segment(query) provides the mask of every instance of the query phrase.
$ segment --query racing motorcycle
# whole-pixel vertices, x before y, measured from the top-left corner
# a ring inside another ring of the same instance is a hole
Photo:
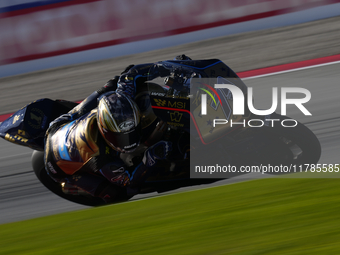
[[[155,63],[141,75],[148,78],[136,87],[136,102],[140,108],[142,115],[142,126],[146,127],[150,123],[156,121],[166,124],[168,139],[172,141],[177,153],[183,156],[164,165],[164,170],[153,174],[141,185],[139,193],[163,192],[187,186],[205,184],[242,174],[238,171],[231,172],[212,178],[203,171],[197,174],[197,166],[210,165],[232,165],[237,167],[268,164],[275,165],[292,165],[317,164],[321,154],[321,146],[316,136],[304,125],[296,121],[294,125],[289,127],[279,124],[291,118],[274,113],[264,116],[256,116],[250,112],[246,104],[243,115],[233,113],[233,93],[225,88],[216,88],[213,84],[227,84],[235,86],[247,97],[247,87],[234,71],[221,61],[216,59],[205,60],[163,61]],[[93,206],[105,204],[102,199],[91,196],[84,191],[73,187],[69,187],[64,183],[57,183],[50,178],[45,170],[44,161],[44,136],[50,122],[75,107],[78,103],[62,100],[53,100],[45,98],[35,101],[19,110],[0,125],[0,136],[8,141],[24,146],[28,146],[34,150],[32,156],[32,167],[37,177],[49,190],[63,198],[81,204]],[[121,154],[120,156],[129,167],[140,163],[143,151],[137,150],[135,154]]]

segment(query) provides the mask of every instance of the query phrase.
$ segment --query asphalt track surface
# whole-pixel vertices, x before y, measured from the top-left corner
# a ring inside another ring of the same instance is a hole
[[[330,55],[338,54],[339,44],[339,34],[332,33],[339,27],[339,17],[290,27],[254,32],[195,43],[158,51],[130,56],[125,59],[119,58],[113,60],[91,63],[0,79],[2,92],[0,98],[1,114],[12,112],[34,99],[45,97],[78,100],[83,98],[103,84],[107,79],[130,63],[140,63],[171,58],[175,55],[181,53],[187,53],[195,58],[219,58],[228,64],[237,71],[241,71]],[[312,94],[312,98],[306,107],[314,116],[305,116],[297,109],[293,107],[287,109],[289,116],[307,125],[318,137],[322,146],[322,157],[319,163],[339,163],[340,139],[340,107],[339,96],[340,64],[334,64],[315,68],[296,71],[262,78],[250,79],[245,79],[247,85],[254,88],[256,108],[268,108],[271,102],[270,96],[272,87],[290,86],[308,88]],[[31,150],[0,140],[0,224],[81,209],[88,208],[64,200],[49,192],[35,177],[30,164]],[[260,47],[261,42],[262,52],[250,53],[255,46]],[[237,178],[217,183],[217,185],[239,181]],[[323,34],[323,39],[327,37],[326,45],[321,45],[320,30]],[[282,41],[290,42],[291,49],[283,48]],[[77,93],[81,87],[84,88],[81,93]],[[226,50],[230,50],[231,54],[227,55]],[[235,45],[234,49],[229,45]],[[312,49],[317,46],[317,50]]]

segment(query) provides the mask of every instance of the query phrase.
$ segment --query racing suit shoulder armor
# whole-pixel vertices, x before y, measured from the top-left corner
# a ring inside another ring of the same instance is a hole
[[[94,110],[87,114],[86,114],[78,119],[67,124],[59,128],[54,132],[48,135],[47,139],[50,146],[46,146],[45,150],[51,150],[49,153],[52,152],[54,161],[60,169],[69,175],[71,175],[78,171],[89,159],[99,154],[99,149],[97,142],[98,130],[96,120],[96,111]],[[44,152],[48,153],[48,151]]]

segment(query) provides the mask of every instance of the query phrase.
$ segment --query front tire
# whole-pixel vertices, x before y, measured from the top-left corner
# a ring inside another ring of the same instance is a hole
[[[48,176],[46,169],[45,171],[44,160],[44,153],[41,151],[33,151],[31,159],[33,169],[35,174],[39,180],[44,186],[55,194],[69,201],[88,206],[98,206],[107,204],[101,199],[96,197],[94,197],[90,196],[65,194],[62,190],[61,184],[56,182]]]

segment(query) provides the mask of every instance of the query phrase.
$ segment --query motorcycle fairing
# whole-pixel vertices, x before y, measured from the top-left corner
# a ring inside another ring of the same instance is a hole
[[[232,119],[236,122],[246,119],[251,115],[248,111],[244,116],[234,116],[232,113],[232,95],[228,89],[214,89],[214,85],[223,83],[235,85],[242,90],[245,96],[247,95],[246,86],[230,68],[221,61],[216,59],[211,60],[187,61],[164,61],[156,63],[149,71],[149,79],[148,83],[153,85],[149,87],[151,104],[155,114],[168,124],[172,126],[181,128],[192,134],[196,134],[203,144],[209,144],[234,131],[239,128],[231,127],[229,125],[219,125],[213,128],[213,119]],[[209,94],[207,112],[206,116],[201,114],[201,95],[204,93]],[[176,81],[181,78],[182,86],[180,86],[173,81],[169,86],[169,80]],[[161,90],[155,90],[153,84],[158,84]]]
[[[47,98],[43,98],[35,101],[27,105],[19,110],[3,122],[0,125],[0,137],[1,137],[13,143],[31,148],[35,150],[43,151],[44,147],[44,137],[50,122],[62,114],[66,113],[75,106],[78,104],[76,103],[64,100],[52,100]]]
[[[96,110],[95,110],[85,115],[80,118],[65,125],[56,130],[53,134],[50,134],[49,140],[52,144],[53,155],[56,163],[66,174],[72,175],[82,167],[90,158],[99,154],[99,148],[97,144],[98,130],[96,120]]]
[[[159,96],[152,96],[150,100],[151,100],[152,110],[153,108],[154,114],[158,116],[169,125],[183,129],[190,132],[190,103],[188,99],[176,98],[167,97]]]
[[[56,102],[50,99],[44,99],[35,101],[31,103],[19,110],[10,117],[0,124],[0,137],[1,137],[13,143],[20,145],[26,146],[36,150],[43,150],[44,144],[44,136],[50,122],[54,117],[54,108]]]

